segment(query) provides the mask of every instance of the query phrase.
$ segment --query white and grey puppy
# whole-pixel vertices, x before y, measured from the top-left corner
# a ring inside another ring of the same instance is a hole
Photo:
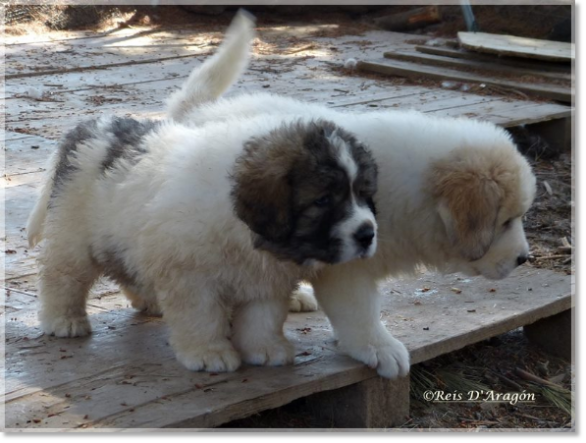
[[[310,279],[319,302],[332,324],[342,349],[351,356],[378,370],[379,374],[390,378],[407,374],[409,367],[409,355],[403,344],[394,338],[380,321],[381,296],[376,283],[389,276],[411,273],[420,265],[446,272],[462,272],[469,275],[481,275],[490,279],[502,279],[528,258],[528,246],[521,219],[534,200],[536,180],[528,163],[518,152],[506,131],[492,124],[468,119],[439,118],[411,111],[338,112],[320,105],[267,94],[245,94],[230,99],[211,97],[205,102],[194,100],[188,91],[197,91],[201,86],[193,76],[182,88],[187,93],[180,111],[172,101],[169,112],[172,117],[195,126],[214,121],[255,116],[308,116],[327,119],[350,131],[370,147],[379,167],[378,190],[374,200],[378,211],[379,245],[374,258],[322,270]],[[294,295],[302,304],[312,297],[306,290]]]
[[[179,361],[191,370],[234,371],[243,360],[253,364],[281,365],[293,361],[293,348],[283,335],[288,299],[300,279],[311,277],[317,268],[372,256],[376,249],[376,226],[372,196],[376,192],[377,168],[368,150],[346,131],[323,119],[265,115],[251,118],[235,118],[190,128],[171,121],[158,122],[105,117],[80,124],[65,136],[51,162],[45,186],[28,222],[28,234],[31,245],[45,239],[40,256],[40,322],[45,333],[63,337],[84,336],[91,330],[86,310],[87,293],[99,275],[106,275],[119,282],[135,307],[162,314],[170,329],[172,346]],[[252,37],[252,23],[242,15],[234,25]],[[220,51],[228,60],[237,44],[232,34]]]

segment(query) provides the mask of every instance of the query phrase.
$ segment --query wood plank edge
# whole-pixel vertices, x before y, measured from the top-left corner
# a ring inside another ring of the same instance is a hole
[[[570,87],[566,93],[565,88],[544,88],[512,82],[495,79],[457,71],[446,68],[436,69],[440,72],[431,72],[424,66],[406,62],[399,63],[411,64],[412,67],[393,64],[387,59],[382,59],[387,63],[382,63],[375,61],[360,61],[356,64],[358,70],[374,72],[387,75],[391,75],[404,77],[427,78],[441,80],[452,80],[465,82],[490,84],[502,88],[508,88],[517,90],[568,103],[574,101],[574,92]]]
[[[427,361],[447,353],[453,352],[468,346],[532,323],[541,319],[555,315],[572,308],[574,305],[573,297],[569,294],[566,295],[557,300],[516,316],[503,319],[497,322],[462,335],[428,345],[411,352],[412,365]]]

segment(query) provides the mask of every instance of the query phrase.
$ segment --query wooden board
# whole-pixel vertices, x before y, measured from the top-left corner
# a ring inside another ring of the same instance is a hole
[[[446,57],[437,55],[425,54],[412,50],[410,51],[389,51],[384,53],[384,58],[421,63],[430,66],[436,66],[459,69],[466,71],[473,71],[482,73],[489,72],[501,78],[518,81],[525,77],[529,77],[538,78],[547,81],[570,81],[569,77],[564,78],[563,74],[558,73],[544,72],[535,69],[531,69],[500,65],[495,63],[460,59],[461,58]]]
[[[443,80],[454,80],[464,82],[484,83],[503,88],[508,88],[544,97],[569,103],[573,101],[574,89],[567,87],[562,87],[555,85],[549,85],[533,84],[499,79],[483,75],[462,72],[446,68],[426,66],[407,62],[390,60],[385,58],[381,58],[367,61],[359,61],[356,67],[360,70],[380,73],[383,74],[415,78],[427,78]]]
[[[462,46],[465,48],[481,52],[494,53],[504,55],[527,58],[533,58],[558,62],[572,62],[575,58],[575,45],[571,43],[560,42],[508,35],[493,34],[477,32],[458,32],[458,37]]]
[[[485,62],[501,66],[507,66],[533,70],[559,75],[563,78],[569,78],[571,75],[571,66],[565,64],[549,63],[538,60],[524,59],[520,59],[511,57],[507,57],[491,54],[485,54],[474,51],[465,50],[434,46],[418,45],[414,48],[419,52],[433,55]]]
[[[343,387],[376,376],[373,371],[347,357],[337,354],[328,323],[321,312],[290,315],[285,333],[297,348],[295,365],[281,368],[259,368],[246,366],[234,373],[213,375],[186,371],[175,359],[167,343],[167,333],[162,320],[142,316],[125,307],[128,303],[119,296],[109,296],[89,303],[94,334],[86,339],[60,339],[40,335],[34,305],[34,282],[28,277],[28,284],[17,286],[14,280],[7,285],[16,288],[9,296],[13,307],[21,307],[9,314],[6,329],[7,361],[6,426],[10,429],[68,429],[90,427],[110,428],[211,427],[281,405],[315,392]],[[386,295],[383,308],[383,321],[408,347],[415,364],[571,308],[571,277],[549,271],[521,268],[510,278],[496,283],[484,280],[425,274],[416,279],[386,282],[381,289]],[[453,286],[462,290],[459,294],[452,292]]]

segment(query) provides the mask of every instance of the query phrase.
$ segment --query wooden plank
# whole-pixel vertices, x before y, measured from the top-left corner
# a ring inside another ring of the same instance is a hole
[[[286,325],[286,334],[295,344],[297,354],[295,365],[279,368],[256,368],[246,366],[234,373],[214,375],[188,372],[175,360],[166,342],[166,331],[162,322],[134,315],[127,309],[97,311],[92,309],[91,320],[96,332],[87,339],[61,339],[40,336],[35,312],[27,309],[10,315],[14,320],[7,323],[7,384],[11,387],[6,407],[8,429],[34,428],[57,429],[80,427],[131,428],[188,427],[211,427],[281,405],[316,392],[348,386],[373,377],[375,373],[349,358],[335,353],[329,324],[321,312],[290,315]],[[521,268],[510,278],[497,282],[426,274],[408,281],[387,281],[382,288],[385,295],[382,320],[410,350],[414,364],[571,308],[571,277],[549,271]],[[10,341],[18,337],[29,337],[25,349],[20,349],[23,343]],[[71,351],[73,357],[62,359],[60,349]],[[463,292],[457,295],[450,289],[456,285]],[[431,289],[422,293],[423,286]],[[173,414],[164,413],[173,408]]]
[[[463,47],[481,52],[493,53],[518,57],[529,58],[534,58],[551,61],[558,61],[569,62],[575,59],[575,44],[555,41],[535,39],[524,37],[476,32],[458,32],[458,37]]]
[[[4,174],[9,177],[16,175],[42,171],[44,168],[51,153],[56,149],[57,145],[56,141],[33,135],[26,135],[15,140],[11,140],[6,143],[5,169]]]
[[[570,117],[573,113],[573,108],[566,107],[554,104],[541,104],[538,106],[528,101],[526,104],[513,107],[492,110],[484,116],[487,120],[504,127],[511,127],[526,124],[533,124],[564,119]],[[562,132],[559,137],[567,137]]]
[[[409,418],[410,395],[410,376],[391,381],[380,377],[372,378],[359,383],[342,388],[318,393],[311,396],[307,401],[307,407],[316,422],[326,424],[331,428],[384,428],[397,427],[405,423]]]
[[[88,68],[88,61],[92,60],[93,65],[111,65],[116,63],[133,62],[143,63],[150,59],[155,59],[173,56],[196,56],[209,53],[216,45],[219,40],[211,39],[216,35],[221,38],[221,33],[217,32],[187,34],[183,36],[157,30],[128,30],[124,33],[107,35],[96,38],[91,37],[81,40],[30,42],[6,46],[6,58],[7,62],[6,76],[37,75],[63,68],[83,70]]]
[[[524,326],[524,333],[529,340],[549,353],[559,357],[564,358],[569,361],[574,362],[575,350],[575,341],[573,332],[575,323],[575,308],[571,309],[555,315]]]
[[[565,102],[572,102],[574,93],[573,88],[566,88],[553,85],[548,86],[496,79],[492,77],[461,72],[445,68],[424,66],[407,62],[393,61],[383,58],[370,61],[359,61],[356,67],[360,70],[405,77],[422,78],[420,77],[442,80],[453,80],[465,82],[483,83],[497,86],[503,88],[509,88],[528,93],[537,95],[548,98]]]
[[[78,41],[81,43],[88,41],[96,41],[113,39],[123,37],[129,37],[143,31],[148,28],[140,27],[133,27],[131,28],[122,28],[100,33],[89,31],[66,30],[60,31],[52,31],[48,34],[39,34],[33,33],[25,35],[9,36],[4,36],[7,47],[16,47],[27,46],[32,44],[39,45],[56,45],[62,43],[72,43]]]
[[[75,72],[91,71],[108,69],[123,66],[159,63],[164,61],[181,59],[186,58],[193,58],[197,55],[203,55],[201,54],[190,54],[186,55],[180,55],[154,58],[150,59],[140,60],[135,59],[127,61],[96,65],[89,65],[67,68],[43,70],[31,72],[23,72],[5,75],[5,79],[8,80],[28,77],[49,76],[60,74],[65,74]]]
[[[433,112],[462,107],[487,105],[494,102],[500,103],[503,101],[497,97],[472,94],[467,94],[456,91],[439,89],[422,94],[417,97],[393,98],[381,100],[377,102],[367,104],[368,108],[376,105],[379,108],[390,108],[402,110],[412,109],[422,112]]]
[[[528,59],[520,59],[495,55],[479,53],[474,51],[463,50],[434,46],[418,45],[414,48],[419,52],[434,55],[491,63],[500,65],[540,71],[544,73],[560,75],[563,78],[571,78],[571,67],[566,64],[561,64],[549,63],[541,61]]]
[[[521,101],[506,102],[498,100],[494,101],[475,103],[468,105],[449,107],[445,107],[438,109],[433,109],[433,103],[430,110],[423,109],[423,112],[427,112],[432,113],[446,117],[464,117],[489,121],[497,125],[505,127],[511,127],[526,124],[532,124],[541,122],[566,118],[572,112],[571,108],[559,105],[544,103],[537,105],[531,102]]]
[[[416,87],[410,86],[406,87],[402,86],[399,88],[394,88],[390,91],[387,89],[373,93],[354,95],[350,98],[345,97],[338,99],[330,99],[329,104],[332,108],[345,107],[376,103],[384,100],[396,98],[396,99],[411,98],[415,98],[431,91],[427,88]]]
[[[531,132],[536,134],[543,138],[553,150],[560,153],[567,152],[571,152],[574,142],[574,135],[572,131],[572,120],[571,116],[566,116],[568,117],[547,121],[533,125],[529,128]]]
[[[530,69],[499,65],[494,63],[460,59],[428,54],[424,54],[413,51],[388,51],[384,53],[384,58],[421,63],[426,65],[477,71],[487,71],[496,73],[498,77],[502,77],[513,80],[523,80],[515,77],[535,77],[547,80],[553,79],[557,81],[564,80],[561,73],[549,73]],[[568,76],[567,81],[571,80]]]

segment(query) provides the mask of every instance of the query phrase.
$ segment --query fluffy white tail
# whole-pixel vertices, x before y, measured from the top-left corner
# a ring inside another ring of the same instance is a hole
[[[49,202],[53,189],[55,170],[59,157],[59,150],[57,149],[49,160],[44,183],[41,193],[27,221],[27,234],[29,245],[32,248],[42,240],[43,236],[43,229],[44,223],[47,213]]]
[[[243,10],[239,10],[228,30],[224,41],[217,52],[199,67],[193,70],[189,77],[180,90],[172,94],[167,101],[167,117],[177,122],[182,122],[189,111],[204,103],[212,101],[221,96],[239,77],[248,64],[249,55],[251,43],[255,36],[254,27],[255,23],[254,16]]]

